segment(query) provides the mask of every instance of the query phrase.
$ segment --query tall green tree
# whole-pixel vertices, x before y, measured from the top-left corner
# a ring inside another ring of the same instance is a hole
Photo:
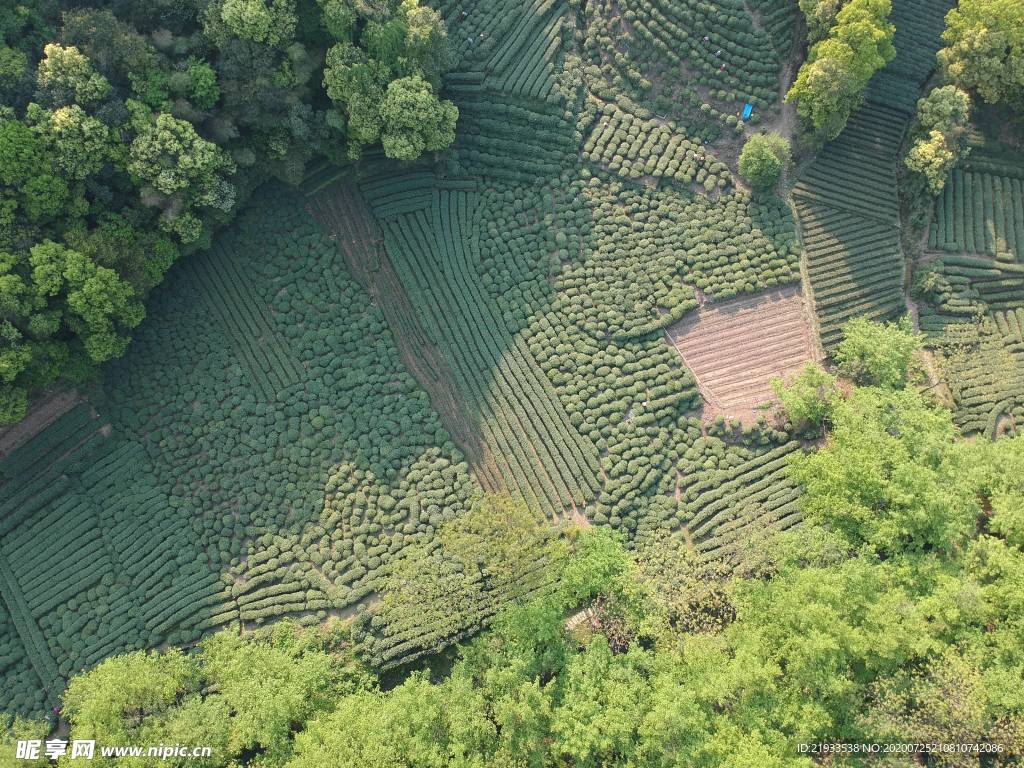
[[[891,0],[850,0],[839,11],[827,37],[811,46],[808,56],[786,98],[796,103],[797,111],[815,133],[827,139],[833,139],[841,133],[854,109],[860,104],[863,93],[872,75],[896,56],[892,42],[895,29],[888,19],[892,9]]]
[[[807,363],[802,371],[788,383],[780,378],[772,380],[773,390],[794,428],[802,432],[816,432],[824,426],[838,398],[837,382],[833,376],[814,363]]]
[[[970,126],[971,102],[969,94],[954,85],[949,85],[933,89],[927,96],[918,101],[916,120],[911,130],[912,143],[904,160],[906,166],[924,177],[930,191],[934,194],[941,192],[952,168],[968,154],[967,139]]]
[[[962,0],[947,16],[943,40],[946,45],[938,52],[938,58],[947,78],[962,89],[975,92],[988,103],[1006,102],[1016,110],[1024,109],[1024,23],[1019,2],[1015,0]]]
[[[380,108],[381,122],[381,143],[387,156],[401,160],[413,160],[425,152],[443,149],[454,141],[458,109],[452,102],[437,100],[429,83],[420,76],[416,75],[392,81],[389,85]]]
[[[865,318],[855,318],[849,321],[843,330],[843,338],[836,350],[835,356],[841,372],[859,384],[895,388],[902,388],[907,382],[914,353],[922,346],[921,337],[915,333],[909,318],[905,316],[895,323],[878,323]]]
[[[808,28],[808,43],[812,45],[826,37],[835,22],[836,16],[842,4],[841,0],[799,0],[799,8],[803,12]]]
[[[738,164],[740,175],[758,189],[769,189],[777,184],[782,173],[791,158],[791,151],[788,140],[776,133],[758,133],[749,137],[744,144],[739,157]]]

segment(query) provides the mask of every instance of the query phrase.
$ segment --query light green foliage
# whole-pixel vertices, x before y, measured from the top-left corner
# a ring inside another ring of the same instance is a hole
[[[402,21],[404,28],[404,37],[401,56],[398,60],[396,71],[404,76],[419,74],[436,90],[440,88],[442,75],[450,64],[448,49],[447,32],[441,14],[433,8],[420,5],[419,0],[402,0],[398,16]]]
[[[330,709],[339,692],[333,679],[332,659],[326,653],[306,652],[299,655],[285,644],[251,643],[232,633],[222,631],[203,642],[202,649],[202,673],[215,690],[231,716],[231,731],[227,749],[234,753],[256,750],[264,751],[269,762],[279,763],[290,749],[290,737],[295,724],[304,722],[316,713]]]
[[[904,162],[909,169],[923,175],[931,192],[938,195],[944,186],[949,173],[958,161],[958,156],[945,135],[940,130],[931,130],[915,141],[908,151]]]
[[[214,70],[208,63],[196,60],[191,60],[188,65],[186,73],[190,82],[191,95],[196,105],[202,109],[213,109],[220,97],[220,91]]]
[[[269,631],[242,639],[235,627],[213,635],[187,656],[176,650],[159,653],[140,652],[112,657],[93,669],[74,678],[63,697],[64,712],[70,724],[70,739],[95,739],[99,745],[176,743],[211,746],[212,757],[193,761],[202,768],[235,764],[242,754],[259,755],[260,766],[282,766],[291,755],[293,732],[317,715],[331,710],[339,698],[372,684],[352,658],[350,649],[323,630],[304,630],[290,622],[282,622]],[[160,758],[143,758],[139,765],[161,765]],[[118,761],[102,759],[95,757],[100,765],[114,765]]]
[[[54,158],[58,168],[71,179],[82,180],[97,173],[106,161],[112,159],[115,151],[111,132],[101,121],[88,115],[78,104],[49,111],[29,109],[29,117],[33,124],[33,131],[41,137],[46,147]]]
[[[798,458],[794,466],[794,477],[806,490],[802,506],[815,521],[824,522],[847,537],[854,546],[866,545],[879,554],[934,549],[945,551],[961,546],[972,529],[978,505],[959,473],[961,462],[950,414],[933,408],[914,390],[891,391],[865,387],[832,408],[830,450]]]
[[[97,363],[119,356],[124,350],[129,340],[125,332],[140,323],[144,315],[143,305],[134,300],[134,292],[114,271],[104,267],[99,267],[84,255],[48,241],[32,247],[29,260],[32,271],[32,278],[37,295],[51,306],[65,306],[64,321],[82,342],[90,359]]]
[[[217,0],[207,6],[205,21],[207,34],[222,41],[232,36],[282,48],[293,40],[297,22],[295,0]]]
[[[752,135],[745,143],[739,157],[739,173],[756,188],[767,189],[772,187],[777,183],[791,156],[790,146],[785,138],[776,133]]]
[[[863,91],[872,75],[896,55],[892,43],[895,27],[887,19],[893,8],[890,0],[850,0],[839,12],[827,38],[813,45],[808,56],[786,98],[796,102],[798,114],[820,135],[833,140],[842,132],[854,108],[859,105]]]
[[[560,575],[559,586],[563,602],[570,607],[575,607],[600,594],[613,591],[630,570],[630,564],[621,547],[621,538],[606,529],[599,529],[582,535],[572,557],[568,560]]]
[[[908,317],[904,316],[896,323],[879,323],[863,318],[855,318],[847,323],[844,330],[844,339],[837,347],[835,355],[840,371],[857,383],[892,388],[902,387],[907,381],[911,361],[914,354],[921,346],[921,339],[914,331]]]
[[[1005,102],[1016,109],[1024,108],[1024,26],[1021,22],[1020,5],[1014,0],[964,0],[947,15],[947,27],[942,37],[947,46],[939,52],[939,61],[950,81],[964,89],[975,91],[988,103]]]
[[[643,713],[649,707],[650,687],[650,655],[637,648],[617,659],[613,655],[604,636],[596,636],[584,652],[574,656],[564,668],[564,700],[554,715],[551,728],[554,739],[551,750],[577,766],[592,768],[617,762],[631,762],[638,749],[638,727]]]
[[[815,430],[823,427],[838,396],[835,377],[830,374],[814,363],[808,363],[790,383],[779,378],[772,380],[772,387],[791,423],[799,430]]]
[[[385,65],[368,58],[365,53],[351,43],[343,42],[335,45],[328,51],[324,72],[324,86],[329,98],[346,108],[348,136],[354,147],[374,143],[379,140],[381,127],[380,106],[387,85],[388,71]]]
[[[799,6],[805,17],[808,29],[808,41],[811,45],[827,37],[836,20],[836,16],[842,4],[841,0],[799,0]]]
[[[918,102],[917,119],[911,130],[915,138],[904,160],[907,167],[923,175],[932,193],[936,195],[942,191],[951,170],[967,153],[966,140],[970,123],[971,103],[969,95],[955,86],[951,85],[934,89]]]
[[[64,712],[76,738],[93,739],[106,744],[129,742],[148,714],[161,713],[175,705],[186,693],[194,693],[198,688],[200,678],[195,662],[177,650],[164,653],[137,652],[108,659],[89,672],[73,679],[62,697]]]
[[[370,761],[381,768],[447,768],[454,765],[481,765],[480,756],[491,752],[497,730],[484,716],[479,695],[467,685],[454,682],[449,686],[433,686],[423,675],[414,675],[390,693],[362,692],[341,699],[333,713],[315,723],[296,740],[295,757],[287,763],[287,768],[360,768]]]
[[[52,764],[45,756],[44,750],[40,749],[39,757],[35,761],[17,757],[17,750],[18,742],[24,740],[44,740],[48,737],[50,730],[50,724],[44,720],[34,720],[18,716],[9,722],[5,720],[0,721],[0,768],[15,768],[29,766],[44,766]]]
[[[381,122],[381,140],[386,156],[400,160],[413,160],[425,152],[444,149],[454,141],[458,110],[452,102],[438,100],[430,86],[422,77],[414,76],[391,81],[388,86],[380,108]]]
[[[143,185],[143,201],[162,209],[160,223],[163,228],[178,235],[184,243],[196,240],[200,234],[199,220],[193,212],[193,208],[210,208],[222,211],[229,211],[234,205],[235,189],[227,179],[235,170],[235,165],[223,150],[199,136],[190,123],[161,112],[147,122],[130,145],[127,167],[132,176]],[[157,195],[152,201],[145,193],[148,187]]]
[[[356,11],[352,3],[347,0],[316,0],[323,15],[325,30],[336,40],[340,42],[351,42],[352,36],[354,32],[357,18]]]
[[[47,44],[44,49],[44,57],[38,64],[37,83],[56,107],[76,103],[84,105],[104,98],[110,93],[111,87],[106,78],[94,70],[88,58],[73,46],[64,47],[58,44]]]

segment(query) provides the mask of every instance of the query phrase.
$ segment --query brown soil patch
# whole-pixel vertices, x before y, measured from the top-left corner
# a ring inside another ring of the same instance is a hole
[[[20,422],[0,430],[0,457],[5,457],[72,408],[80,399],[74,390],[58,390],[45,393],[31,404],[25,418]]]
[[[707,304],[667,330],[668,337],[696,378],[705,403],[705,416],[721,415],[750,422],[762,414],[758,407],[773,398],[771,379],[789,376],[809,361],[818,359],[807,307],[798,287],[793,286],[724,302]]]

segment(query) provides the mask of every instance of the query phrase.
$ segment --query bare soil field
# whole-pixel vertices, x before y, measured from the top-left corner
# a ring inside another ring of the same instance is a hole
[[[808,361],[819,359],[807,308],[798,286],[793,286],[724,302],[705,305],[667,330],[668,337],[695,376],[706,404],[705,418],[721,415],[746,421],[755,420],[759,413],[758,406],[772,399],[771,379],[792,374]]]

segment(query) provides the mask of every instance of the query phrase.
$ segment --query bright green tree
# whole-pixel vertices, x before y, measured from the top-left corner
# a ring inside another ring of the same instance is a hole
[[[741,176],[751,183],[755,188],[768,189],[774,186],[778,181],[791,156],[789,142],[778,133],[758,133],[747,138],[739,157],[739,171]]]
[[[350,143],[349,154],[357,156],[361,146],[379,142],[382,122],[380,114],[380,106],[386,90],[389,76],[388,68],[382,63],[372,59],[361,49],[351,43],[343,42],[335,45],[328,51],[324,69],[324,87],[329,97],[337,104],[345,109],[347,120],[346,135]]]
[[[19,741],[30,740],[44,741],[49,736],[50,726],[46,721],[41,719],[31,719],[18,716],[9,721],[5,718],[0,718],[0,768],[27,768],[53,765],[45,756],[44,750],[40,750],[38,759],[30,760],[17,757],[17,746]]]
[[[950,11],[946,18],[947,27],[942,37],[946,45],[938,54],[939,61],[948,79],[961,88],[978,93],[988,103],[1006,102],[1018,110],[1024,108],[1024,25],[1022,21],[1020,3],[1016,0],[961,0],[957,7]]]
[[[448,768],[452,766],[489,765],[487,758],[493,753],[496,736],[496,727],[485,717],[482,697],[466,681],[456,678],[444,685],[432,685],[423,674],[415,674],[387,694],[362,692],[342,698],[332,713],[314,722],[296,739],[294,756],[287,764],[287,768],[363,768],[369,764],[379,768]]]
[[[814,363],[807,363],[801,372],[788,385],[782,378],[777,378],[772,381],[772,387],[790,421],[796,429],[816,431],[823,427],[838,397],[836,378]]]
[[[102,744],[130,744],[147,717],[173,708],[183,696],[198,691],[200,679],[199,670],[194,659],[176,650],[161,653],[137,652],[109,658],[90,670],[72,678],[62,698],[63,716],[67,718],[74,738],[93,739]]]
[[[65,328],[76,335],[92,363],[99,363],[121,355],[129,340],[128,331],[138,325],[144,315],[144,309],[131,286],[124,282],[113,269],[98,266],[84,255],[53,242],[47,241],[31,247],[29,259],[33,286],[36,296],[54,310],[63,312],[62,322]]]
[[[270,762],[280,762],[290,751],[292,730],[319,712],[329,710],[338,694],[330,656],[326,653],[310,650],[301,653],[280,644],[248,642],[236,634],[221,632],[205,640],[202,647],[203,672],[207,680],[215,686],[220,699],[232,714],[229,748],[234,755],[248,750],[265,753]]]
[[[200,223],[196,214],[205,209],[226,212],[234,206],[235,190],[227,178],[235,172],[235,164],[223,150],[198,135],[191,124],[165,113],[157,113],[148,120],[143,111],[139,131],[129,147],[127,169],[143,188],[143,200],[162,208],[161,225],[187,242],[197,239],[200,233]]]
[[[231,36],[273,46],[284,47],[293,41],[297,23],[295,0],[215,0],[207,6],[205,14],[205,32],[223,45]]]
[[[75,47],[51,43],[44,47],[44,57],[38,64],[37,81],[40,88],[56,107],[73,103],[88,104],[103,99],[111,92],[111,86],[105,77],[95,71],[88,58]]]
[[[808,29],[808,43],[812,45],[826,37],[834,23],[841,4],[841,0],[799,0],[799,6],[804,15]]]
[[[951,170],[968,152],[966,141],[970,124],[971,105],[970,96],[964,91],[952,85],[934,89],[925,97],[918,101],[917,118],[911,130],[912,142],[904,161],[908,168],[923,175],[932,193],[937,194],[942,190]]]
[[[978,511],[977,500],[959,473],[961,458],[950,413],[931,407],[917,391],[861,388],[832,408],[829,450],[798,457],[792,473],[805,490],[802,504],[809,517],[843,534],[855,546],[866,545],[878,553],[936,550],[948,552],[962,545],[971,531]]]
[[[614,656],[604,635],[596,635],[584,652],[571,658],[563,674],[564,693],[560,705],[554,713],[551,729],[554,739],[552,750],[567,763],[582,768],[593,768],[613,764],[631,764],[639,748],[639,726],[650,708],[650,654],[636,647],[619,657]]]
[[[895,27],[887,20],[891,12],[891,0],[850,0],[838,13],[827,38],[813,45],[786,99],[796,103],[798,114],[821,136],[831,140],[841,133],[854,109],[859,105],[864,90],[872,75],[896,55],[892,43]]]
[[[402,160],[413,160],[426,151],[434,151],[444,149],[454,141],[458,109],[452,102],[439,100],[434,94],[430,85],[419,75],[394,80],[389,84],[381,106],[381,139],[385,154],[389,157]]]
[[[913,355],[921,347],[921,339],[914,331],[907,316],[894,323],[879,323],[863,318],[856,318],[848,322],[844,329],[844,338],[836,349],[835,356],[841,372],[858,383],[893,388],[900,388],[906,383]]]
[[[111,131],[99,119],[89,116],[78,104],[50,111],[30,107],[28,116],[34,130],[40,137],[61,171],[71,179],[82,180],[99,172],[105,162],[114,156],[115,148]]]

